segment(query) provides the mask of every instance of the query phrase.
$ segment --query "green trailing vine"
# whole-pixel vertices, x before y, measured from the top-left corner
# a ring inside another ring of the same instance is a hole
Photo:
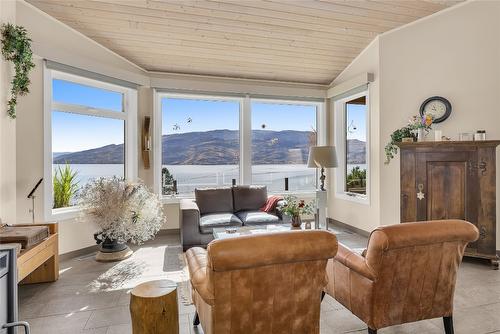
[[[31,41],[25,28],[20,26],[14,25],[9,23],[1,26],[1,32],[2,54],[6,61],[10,61],[14,64],[15,74],[11,82],[11,96],[8,102],[8,106],[7,113],[10,118],[15,119],[16,117],[16,113],[17,97],[25,95],[29,92],[30,79],[29,78],[29,73],[35,66],[32,60],[33,59],[33,55],[31,47]]]
[[[417,138],[417,133],[418,129],[422,129],[426,133],[430,132],[433,122],[433,118],[428,115],[421,116],[417,115],[412,117],[411,117],[407,125],[401,128],[394,131],[390,136],[391,140],[385,147],[385,151],[386,159],[385,164],[389,164],[389,163],[395,156],[398,152],[398,148],[397,143],[403,142],[403,138],[411,138],[415,141]]]
[[[394,158],[398,151],[397,143],[402,142],[403,138],[414,138],[415,140],[414,128],[409,125],[396,130],[390,135],[391,139],[389,143],[385,147],[385,151],[386,159],[385,164],[389,164],[390,160]]]

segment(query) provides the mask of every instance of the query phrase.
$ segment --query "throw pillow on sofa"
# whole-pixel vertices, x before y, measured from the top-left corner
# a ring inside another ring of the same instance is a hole
[[[234,202],[234,210],[235,212],[247,210],[259,210],[263,206],[264,206],[267,200],[267,186],[237,186],[232,188],[233,192]]]
[[[195,189],[195,198],[201,214],[214,213],[233,213],[233,200],[232,189],[229,187],[222,187],[220,188],[213,188]]]

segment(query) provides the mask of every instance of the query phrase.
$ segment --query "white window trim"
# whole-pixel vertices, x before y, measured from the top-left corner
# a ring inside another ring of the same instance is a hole
[[[53,209],[52,158],[52,110],[123,120],[125,124],[124,134],[125,156],[125,179],[135,181],[137,178],[138,169],[137,126],[137,90],[70,74],[50,69],[44,66],[43,72],[44,82],[44,187],[44,221],[62,220],[75,218],[79,216],[81,211],[80,207],[73,207]],[[53,79],[59,79],[89,86],[118,92],[123,94],[123,112],[109,110],[56,102],[52,102],[52,83]]]
[[[337,152],[339,167],[335,169],[335,186],[334,188],[335,198],[355,202],[362,204],[370,205],[371,178],[370,149],[370,110],[369,87],[366,90],[338,100],[333,101],[333,109],[334,115],[333,119],[334,139],[335,145]],[[366,96],[366,163],[367,167],[366,186],[366,195],[351,193],[345,191],[346,171],[346,138],[345,119],[346,115],[345,104],[349,101],[363,96]]]
[[[241,97],[227,96],[215,94],[211,95],[172,93],[154,90],[153,141],[154,191],[161,196],[164,203],[176,203],[183,198],[192,198],[192,195],[162,195],[161,184],[162,152],[161,142],[162,132],[162,115],[161,102],[163,98],[175,98],[196,99],[218,101],[234,101],[240,103],[239,127],[240,137],[239,184],[251,184],[252,174],[252,162],[251,158],[252,154],[251,148],[252,142],[251,134],[252,118],[251,102],[298,105],[316,106],[316,117],[317,145],[326,145],[327,140],[326,131],[326,110],[324,102],[316,102],[296,100],[261,98],[252,98],[248,95]],[[289,191],[290,194],[315,194],[316,190],[309,191]],[[317,178],[317,186],[319,183],[319,175],[316,170]]]
[[[240,97],[229,97],[221,95],[210,95],[190,94],[159,92],[155,90],[154,95],[154,100],[153,135],[153,157],[154,175],[153,179],[154,187],[154,191],[161,196],[163,203],[177,203],[179,199],[186,198],[192,198],[192,195],[171,194],[173,195],[162,195],[161,182],[162,154],[162,144],[161,140],[162,136],[162,125],[163,121],[162,114],[161,101],[163,98],[194,99],[213,101],[227,101],[238,102],[240,106],[240,113],[239,117],[241,122],[243,106],[244,104],[244,98]],[[240,153],[240,162],[239,180],[241,183],[242,177],[242,172],[241,168],[242,158]],[[243,144],[242,131],[240,131],[240,149]]]

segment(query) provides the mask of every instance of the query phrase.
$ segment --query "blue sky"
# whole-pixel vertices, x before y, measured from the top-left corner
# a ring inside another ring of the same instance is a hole
[[[347,104],[347,114],[346,121],[348,129],[347,135],[347,139],[357,139],[362,141],[366,141],[366,105],[361,105]]]
[[[83,85],[57,79],[53,79],[53,100],[56,102],[60,102],[88,106],[96,108],[101,108],[119,112],[122,112],[122,94],[117,92],[102,89]]]
[[[85,150],[105,146],[111,144],[120,144],[124,143],[124,121],[120,120],[61,112],[54,111],[52,114],[52,152],[72,152]]]
[[[120,144],[124,142],[124,121],[120,120],[97,117],[53,111],[52,116],[52,152],[72,152],[85,150],[100,147],[111,144]],[[60,80],[53,80],[53,100],[56,102],[68,103],[88,106],[121,112],[122,108],[122,94],[115,92],[104,90]]]
[[[237,130],[239,126],[239,103],[235,101],[229,101],[197,100],[173,98],[164,98],[162,101],[162,115],[163,121],[162,134],[169,134],[200,131],[219,129]],[[316,122],[315,107],[311,106],[259,103],[256,102],[252,104],[252,129],[262,129],[262,125],[265,124],[265,129],[274,131],[289,130],[311,131]]]
[[[163,120],[162,133],[167,134],[224,129],[237,130],[239,126],[239,103],[235,101],[198,100],[174,98],[163,98],[162,103],[162,114]],[[53,139],[53,152],[72,152],[90,149],[112,144],[120,144],[124,142],[124,121],[54,111],[52,117]],[[261,129],[277,131],[287,130],[310,131],[316,127],[316,119],[315,106],[307,105],[293,105],[273,103],[252,102],[252,129]],[[61,80],[53,80],[53,101],[58,102],[76,104],[106,109],[118,112],[122,111],[122,94]],[[358,129],[349,134],[349,139],[357,138],[364,141],[366,137],[365,106],[349,105],[348,110],[348,125],[352,121]]]

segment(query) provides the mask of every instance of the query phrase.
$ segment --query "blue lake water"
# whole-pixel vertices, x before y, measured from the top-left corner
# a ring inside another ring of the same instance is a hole
[[[284,191],[285,177],[289,177],[289,191],[308,191],[316,189],[316,169],[308,168],[304,165],[282,164],[284,165],[256,165],[252,166],[252,176],[253,184],[267,185],[269,193],[278,193]],[[178,185],[178,192],[182,194],[191,193],[195,187],[210,187],[226,185],[231,185],[232,179],[239,180],[239,169],[237,165],[168,165],[166,166],[177,181]],[[100,177],[110,177],[114,176],[123,177],[124,173],[124,165],[116,164],[74,164],[70,166],[77,172],[77,178],[81,187],[90,180]],[[361,164],[359,168],[364,169],[367,165]],[[349,172],[355,165],[348,165]],[[59,165],[53,165],[55,169]]]

